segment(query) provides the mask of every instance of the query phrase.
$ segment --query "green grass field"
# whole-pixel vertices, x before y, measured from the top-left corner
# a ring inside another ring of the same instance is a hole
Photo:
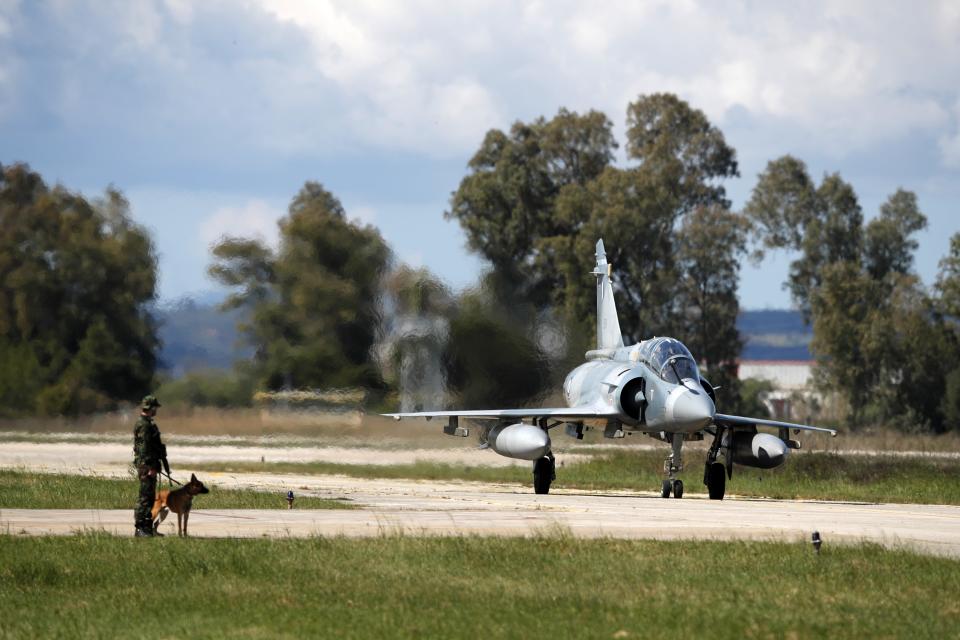
[[[913,457],[846,455],[830,453],[793,454],[781,468],[766,471],[736,466],[733,479],[727,483],[727,494],[765,497],[901,503],[960,504],[960,460]],[[198,469],[215,471],[323,474],[342,474],[356,477],[403,478],[434,480],[465,480],[530,484],[532,480],[531,470],[525,467],[494,468],[426,463],[390,466],[325,463],[209,463],[194,465]],[[619,449],[607,454],[598,454],[589,461],[558,468],[554,487],[593,490],[625,489],[659,491],[663,461],[666,451],[632,451]],[[687,492],[706,492],[702,483],[705,452],[695,449],[685,456],[686,469],[681,475]]]
[[[132,510],[140,487],[135,480],[112,479],[86,476],[44,474],[6,470],[0,470],[0,508],[67,509],[111,509],[128,508]],[[262,509],[286,509],[288,505],[280,492],[269,493],[247,490],[223,489],[206,483],[211,489],[210,493],[195,498],[194,509],[235,509],[239,508]],[[356,508],[350,502],[297,495],[296,507],[300,509],[331,509]]]
[[[535,538],[428,538],[229,540],[134,539],[88,534],[61,538],[0,537],[0,637],[249,638],[341,637],[346,638],[751,638],[957,637],[960,633],[960,562],[871,546],[826,546],[818,557],[807,544],[580,540],[560,534]]]

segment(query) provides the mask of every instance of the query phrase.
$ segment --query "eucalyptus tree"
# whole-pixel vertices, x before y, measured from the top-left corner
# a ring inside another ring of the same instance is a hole
[[[0,403],[8,413],[76,414],[113,408],[120,401],[134,401],[150,390],[157,362],[158,340],[156,326],[150,308],[156,297],[157,272],[155,251],[148,231],[133,222],[128,201],[118,189],[108,188],[102,197],[90,200],[59,185],[51,187],[24,163],[0,167]]]
[[[382,278],[389,264],[390,252],[376,228],[349,220],[339,200],[317,182],[307,182],[290,203],[287,215],[279,221],[280,245],[275,251],[258,240],[225,237],[213,247],[214,262],[208,270],[212,277],[234,290],[225,303],[227,307],[248,306],[251,319],[240,328],[255,348],[255,366],[261,385],[269,389],[321,387],[382,387],[382,380],[371,351],[377,336]]]

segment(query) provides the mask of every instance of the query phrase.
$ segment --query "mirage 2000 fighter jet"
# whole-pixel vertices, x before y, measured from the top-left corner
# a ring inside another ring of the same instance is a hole
[[[565,424],[567,434],[581,440],[585,428],[603,428],[605,437],[616,438],[639,431],[670,444],[673,450],[665,462],[661,496],[682,498],[684,485],[677,475],[682,469],[681,451],[684,440],[703,440],[705,433],[712,437],[703,478],[711,499],[723,499],[727,477],[732,477],[733,464],[768,469],[784,464],[790,449],[800,448],[800,443],[789,438],[789,429],[826,432],[836,436],[835,430],[782,422],[716,413],[714,388],[700,373],[694,357],[680,341],[667,337],[654,337],[631,346],[624,345],[616,311],[610,269],[601,239],[596,246],[597,310],[597,349],[586,352],[586,362],[569,373],[562,388],[568,407],[491,410],[471,410],[384,414],[399,420],[403,418],[447,418],[444,434],[468,436],[469,430],[459,426],[459,418],[494,421],[486,433],[486,445],[501,456],[533,461],[533,482],[536,494],[546,494],[556,474],[549,429]],[[758,427],[777,428],[777,435],[758,432]]]

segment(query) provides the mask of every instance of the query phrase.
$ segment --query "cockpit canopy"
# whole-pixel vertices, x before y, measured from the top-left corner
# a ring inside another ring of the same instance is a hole
[[[700,378],[696,363],[688,349],[679,341],[672,338],[665,337],[652,339],[642,342],[640,348],[639,359],[647,364],[663,379],[671,383],[680,384],[681,380],[689,378],[699,382]]]

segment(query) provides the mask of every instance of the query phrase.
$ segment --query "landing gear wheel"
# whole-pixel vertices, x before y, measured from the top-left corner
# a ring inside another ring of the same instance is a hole
[[[678,479],[673,481],[673,492],[674,498],[678,499],[682,498],[683,494],[683,485],[682,481]]]
[[[713,500],[721,500],[725,497],[726,469],[724,464],[720,462],[716,462],[707,466],[706,475],[706,482],[710,499]]]
[[[555,476],[555,469],[553,460],[548,457],[544,457],[537,460],[535,464],[533,473],[534,479],[534,488],[536,494],[548,494],[551,483]]]
[[[671,494],[672,484],[670,480],[666,479],[662,481],[661,498],[669,498]]]

